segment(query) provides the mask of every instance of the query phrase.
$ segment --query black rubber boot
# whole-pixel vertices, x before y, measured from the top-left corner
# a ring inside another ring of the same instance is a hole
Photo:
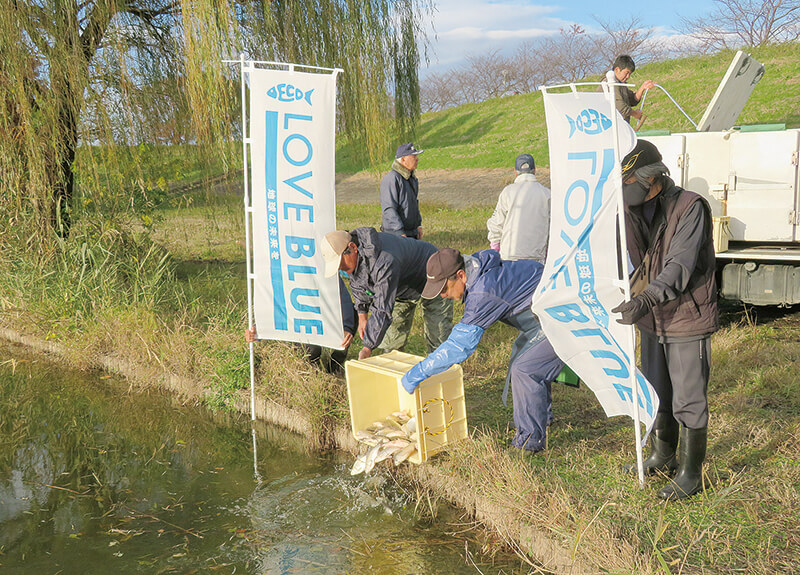
[[[688,498],[704,489],[702,471],[702,466],[706,455],[707,439],[707,428],[693,429],[680,426],[679,461],[678,473],[670,483],[658,492],[659,497],[668,501],[680,500]]]
[[[671,413],[663,413],[659,412],[656,416],[649,439],[651,450],[649,457],[643,461],[644,475],[652,475],[658,472],[671,474],[679,467],[675,456],[679,437],[679,426]],[[630,473],[636,474],[638,470],[636,465],[626,465],[625,470]]]

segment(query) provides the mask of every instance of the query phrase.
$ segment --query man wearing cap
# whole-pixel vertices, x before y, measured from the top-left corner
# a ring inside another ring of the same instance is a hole
[[[550,385],[564,366],[545,337],[538,320],[531,310],[532,296],[541,278],[543,265],[533,260],[505,261],[495,250],[483,250],[471,255],[462,255],[457,249],[445,248],[432,255],[427,264],[427,281],[422,294],[423,298],[462,300],[464,304],[464,313],[460,322],[455,325],[446,341],[419,363],[412,367],[400,380],[407,392],[412,393],[423,380],[467,359],[476,349],[485,330],[498,320],[519,329],[520,333],[513,346],[503,398],[505,402],[509,383],[513,394],[513,414],[516,431],[512,446],[532,452],[542,451],[546,445],[546,428],[552,418]]]
[[[622,161],[623,195],[626,211],[627,250],[636,269],[631,279],[632,299],[611,310],[621,314],[620,323],[637,325],[641,334],[642,371],[658,393],[660,404],[651,435],[651,452],[645,463],[646,473],[678,471],[673,480],[658,493],[665,500],[683,499],[703,490],[702,467],[706,452],[708,417],[707,388],[710,370],[711,335],[719,328],[711,211],[706,201],[700,195],[675,186],[657,148],[650,142],[639,140],[635,147]]]
[[[488,238],[491,248],[499,251],[501,259],[508,260],[533,259],[544,264],[547,251],[550,219],[550,190],[536,181],[534,158],[529,154],[521,154],[515,159],[515,181],[503,189],[499,197],[495,210],[487,222]]]
[[[380,183],[380,197],[382,212],[382,231],[396,235],[418,239],[422,239],[422,219],[419,207],[418,194],[419,184],[415,173],[418,163],[418,156],[425,150],[418,150],[413,143],[408,143],[399,146],[396,151],[396,157],[389,171]]]
[[[359,353],[359,360],[367,357],[378,347],[387,350],[403,350],[412,326],[414,313],[426,281],[425,266],[430,255],[438,249],[429,243],[377,231],[369,227],[362,227],[349,232],[340,230],[327,234],[320,248],[326,265],[325,274],[330,277],[340,270],[348,274],[358,316],[358,330],[364,346]],[[445,340],[452,330],[453,308],[451,301],[422,300],[425,340],[430,352]]]

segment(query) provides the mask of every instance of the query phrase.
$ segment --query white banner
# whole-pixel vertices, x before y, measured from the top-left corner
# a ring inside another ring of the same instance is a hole
[[[635,136],[627,123],[615,111],[613,99],[600,92],[576,92],[556,94],[545,91],[544,98],[550,153],[551,183],[551,224],[547,259],[542,278],[533,301],[533,308],[556,352],[597,396],[607,416],[628,415],[634,418],[632,377],[630,371],[633,348],[632,326],[619,325],[610,315],[610,311],[624,300],[620,270],[627,270],[627,263],[619,266],[618,225],[617,221],[621,190],[620,166],[615,147],[614,123],[620,131],[619,155],[624,155],[634,146]],[[649,431],[658,408],[658,399],[653,388],[637,369],[639,416]],[[624,234],[620,244],[625,249]]]
[[[335,213],[335,143],[336,75],[328,73],[304,73],[292,71],[250,68],[250,168],[252,207],[254,293],[252,301],[258,338],[311,343],[339,349],[343,336],[338,277],[324,278],[324,264],[319,247],[325,234],[336,229]]]

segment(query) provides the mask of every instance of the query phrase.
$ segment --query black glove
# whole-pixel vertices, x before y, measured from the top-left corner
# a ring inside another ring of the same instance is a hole
[[[650,311],[658,302],[655,292],[649,285],[642,293],[628,301],[622,303],[610,311],[613,313],[620,313],[622,317],[616,320],[619,324],[630,325],[634,324],[639,320],[650,312]]]

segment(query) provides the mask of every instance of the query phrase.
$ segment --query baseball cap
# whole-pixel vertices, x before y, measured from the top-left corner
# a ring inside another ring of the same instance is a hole
[[[424,150],[419,150],[415,147],[413,143],[407,143],[399,146],[396,151],[396,159],[398,159],[410,155],[416,155],[420,154],[424,152]]]
[[[324,273],[325,277],[332,277],[336,275],[340,266],[342,253],[346,250],[351,238],[350,233],[342,230],[336,230],[325,235],[320,248],[325,264],[325,269]]]
[[[454,275],[463,266],[463,258],[458,250],[451,248],[443,248],[430,256],[427,262],[426,269],[427,280],[421,295],[425,299],[432,299],[440,294],[448,278]]]
[[[662,161],[662,157],[655,145],[645,140],[638,140],[633,150],[624,157],[621,164],[622,172],[622,179],[625,180],[637,170],[642,167],[657,163]]]
[[[532,173],[535,168],[534,158],[529,154],[522,154],[517,157],[515,163],[515,170],[520,173]]]

